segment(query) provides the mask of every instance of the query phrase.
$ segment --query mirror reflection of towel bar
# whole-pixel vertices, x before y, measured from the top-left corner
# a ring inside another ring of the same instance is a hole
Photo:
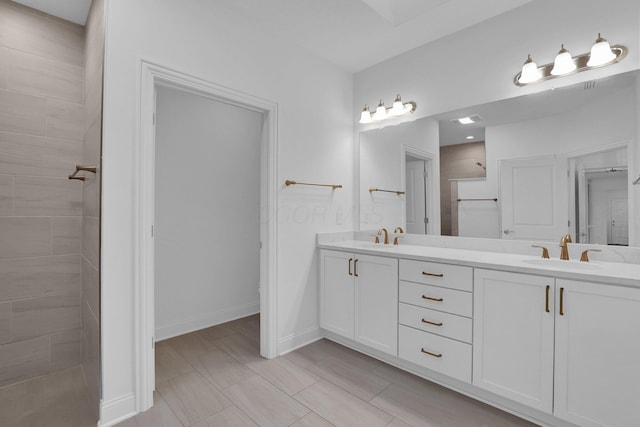
[[[375,192],[381,192],[394,193],[398,195],[402,195],[406,193],[403,191],[387,190],[375,188],[369,188],[369,191],[370,193]]]
[[[76,165],[76,169],[72,174],[68,176],[68,179],[73,180],[79,180],[84,181],[86,177],[84,176],[77,176],[78,172],[85,171],[90,172],[95,174],[97,170],[97,166],[88,166]]]
[[[496,202],[499,200],[496,198],[487,198],[469,199],[459,199],[461,198],[457,199],[458,202],[465,201],[492,201]]]
[[[632,185],[639,185],[640,183],[640,176],[634,181],[633,181]]]
[[[333,189],[342,188],[342,185],[336,184],[321,184],[311,183],[299,182],[292,180],[286,180],[285,183],[286,186],[295,185],[315,186],[324,187],[330,187]]]

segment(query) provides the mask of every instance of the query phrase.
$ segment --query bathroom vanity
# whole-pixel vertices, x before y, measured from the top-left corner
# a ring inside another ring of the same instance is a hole
[[[457,240],[456,247],[442,247],[442,237],[433,239],[439,246],[431,246],[429,236],[421,236],[408,244],[393,245],[377,244],[366,240],[367,233],[351,233],[351,238],[340,235],[318,235],[320,262],[320,325],[328,338],[430,380],[539,424],[554,426],[640,426],[640,338],[640,264],[615,262],[544,259],[526,243],[507,243],[500,252],[473,249]],[[572,256],[579,255],[579,245],[574,245]]]

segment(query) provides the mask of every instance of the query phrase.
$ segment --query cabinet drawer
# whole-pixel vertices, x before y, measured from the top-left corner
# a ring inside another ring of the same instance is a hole
[[[415,282],[468,291],[472,291],[473,281],[473,275],[471,267],[453,265],[429,262],[400,259],[399,276],[400,280]]]
[[[399,357],[416,364],[466,382],[471,383],[472,353],[472,346],[470,345],[429,333],[417,330],[401,325],[399,329]]]
[[[405,303],[463,316],[471,317],[472,313],[472,293],[433,286],[401,281],[399,285],[399,301]]]
[[[399,323],[407,326],[469,343],[472,343],[472,319],[429,309],[401,303],[399,306]]]

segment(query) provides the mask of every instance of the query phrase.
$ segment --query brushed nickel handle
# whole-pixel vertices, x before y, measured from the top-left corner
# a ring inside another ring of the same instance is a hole
[[[357,271],[357,264],[359,260],[357,259],[355,259],[354,262],[354,275],[355,277],[359,277]]]
[[[349,258],[348,263],[348,275],[352,276],[353,275],[351,269],[351,265],[353,258]]]
[[[439,302],[442,302],[443,300],[443,298],[437,298],[429,297],[425,295],[422,295],[422,298],[428,300]]]
[[[436,277],[443,277],[444,275],[445,274],[440,274],[425,272],[423,270],[422,275]]]
[[[550,285],[547,285],[546,288],[546,295],[545,308],[547,313],[550,312],[549,303],[549,301],[550,287],[551,289]]]
[[[562,286],[560,289],[560,299],[559,304],[560,308],[559,309],[559,313],[560,315],[564,315],[564,309],[563,305],[564,295],[564,289]]]
[[[420,320],[424,323],[436,326],[443,326],[443,323],[441,322],[435,322],[429,321],[423,318]]]
[[[437,358],[441,358],[443,355],[440,353],[435,353],[428,351],[423,348],[421,348],[421,352]]]

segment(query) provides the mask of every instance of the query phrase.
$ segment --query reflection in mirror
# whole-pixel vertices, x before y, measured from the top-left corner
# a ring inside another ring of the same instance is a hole
[[[629,220],[629,205],[634,202],[627,161],[628,150],[635,138],[637,92],[635,88],[638,72],[631,72],[571,86],[458,110],[400,125],[360,133],[360,182],[361,230],[408,223],[407,216],[412,214],[407,202],[414,208],[417,199],[409,197],[392,199],[371,197],[365,190],[380,180],[404,190],[414,183],[408,175],[412,158],[403,154],[402,147],[416,147],[433,155],[433,175],[430,183],[435,194],[427,195],[438,212],[430,215],[431,234],[446,234],[470,237],[558,241],[563,234],[571,234],[574,242],[599,244],[628,245],[632,224]],[[476,122],[465,126],[454,119],[471,116]],[[438,129],[426,133],[417,130],[435,122]],[[385,218],[373,221],[376,212]],[[440,147],[433,145],[434,134]]]

